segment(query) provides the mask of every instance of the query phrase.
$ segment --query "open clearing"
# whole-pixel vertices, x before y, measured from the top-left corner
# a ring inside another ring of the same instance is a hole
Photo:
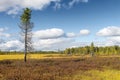
[[[70,58],[66,58],[62,57],[64,58],[59,58],[35,59],[29,59],[25,64],[23,60],[1,60],[0,63],[0,80],[120,80],[120,58],[118,57],[88,57]],[[23,56],[22,54],[21,56]],[[48,55],[47,56],[48,58]]]
[[[89,55],[74,55],[60,54],[28,54],[27,57],[27,59],[47,59],[60,58],[79,58],[88,57],[92,57]],[[23,61],[24,57],[24,54],[8,54],[6,55],[0,55],[0,60],[17,60],[15,59],[20,60],[22,59]],[[120,55],[111,55],[113,56],[110,55],[108,56],[99,56],[102,57],[116,57],[120,58]]]
[[[42,59],[55,58],[77,58],[82,56],[73,56],[75,55],[70,56],[65,54],[28,54],[27,57],[29,59]],[[23,59],[24,58],[24,54],[9,54],[11,55],[7,54],[9,55],[0,55],[0,60],[7,60],[10,59],[8,60],[13,59]]]

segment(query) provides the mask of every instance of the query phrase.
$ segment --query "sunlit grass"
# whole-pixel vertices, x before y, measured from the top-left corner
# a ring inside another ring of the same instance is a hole
[[[18,54],[14,55],[0,55],[0,60],[13,59],[23,59],[24,57],[24,55],[22,54]]]
[[[66,58],[75,57],[73,56],[67,56],[64,54],[28,54],[27,57],[29,59],[40,59],[53,58]],[[13,59],[24,59],[24,54],[12,54],[8,55],[0,55],[0,60]]]
[[[102,71],[96,70],[89,70],[91,71],[86,71],[81,74],[81,72],[79,75],[79,73],[73,76],[73,80],[120,80],[120,70],[106,70]]]
[[[50,53],[52,54],[28,54],[27,57],[29,59],[40,59],[53,58],[77,58],[82,56],[67,55],[65,54],[54,54]],[[0,60],[13,59],[24,59],[24,54],[10,54],[6,55],[0,55]]]
[[[38,59],[51,58],[59,55],[57,54],[28,54],[27,57],[29,59]],[[14,54],[12,55],[0,55],[0,60],[13,59],[23,59],[24,58],[24,54]]]
[[[48,53],[50,54],[28,54],[27,57],[29,59],[40,59],[53,58],[74,58],[87,57],[92,57],[89,55],[84,55],[86,56],[78,55],[74,55],[60,54],[54,54],[50,53],[52,54]],[[0,55],[0,60],[14,59],[24,59],[24,54],[10,54],[6,55]],[[120,57],[119,55],[114,55],[116,56],[99,56],[102,57]]]
[[[60,54],[30,54],[29,53],[28,58],[33,59],[39,59],[52,58],[59,58],[60,56]]]

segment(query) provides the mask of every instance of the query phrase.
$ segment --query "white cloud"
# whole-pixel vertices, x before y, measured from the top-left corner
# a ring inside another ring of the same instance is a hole
[[[64,7],[64,3],[60,3],[63,1],[61,0],[0,0],[0,12],[7,12],[7,14],[18,14],[18,12],[22,10],[22,9],[27,7],[32,9],[35,10],[42,10],[47,7],[52,3],[54,3],[53,7],[54,9],[58,9],[62,7]],[[68,3],[68,7],[71,7],[75,4],[81,2],[87,3],[89,1],[87,0],[73,0]]]
[[[76,34],[72,32],[73,33],[67,33],[66,36],[70,38],[74,37],[78,37],[77,36]]]
[[[0,28],[0,32],[3,32],[5,29],[4,28]]]
[[[110,26],[102,29],[98,32],[97,33],[98,36],[120,36],[120,27],[112,26]]]
[[[36,40],[33,42],[33,46],[35,50],[48,50],[46,51],[55,50],[59,50],[57,49],[63,50],[68,47],[72,46],[74,42],[74,40],[70,38],[57,38],[55,39],[40,39]],[[0,50],[5,51],[23,51],[24,49],[24,44],[19,40],[9,40],[11,41],[7,41],[3,43],[0,43]]]
[[[22,7],[29,7],[37,10],[41,10],[45,7],[49,5],[50,5],[51,2],[55,2],[59,0],[33,0],[35,1],[31,0],[23,0],[23,1],[22,5],[21,3]]]
[[[7,33],[5,33],[6,29],[7,28],[0,28],[0,37],[10,37],[11,35]]]
[[[71,7],[75,4],[81,2],[87,3],[89,1],[87,0],[71,0],[73,1],[69,2],[69,7]]]
[[[62,49],[62,50],[69,47],[75,46],[79,46],[80,44],[81,43],[77,43],[75,40],[75,38],[81,35],[87,35],[91,32],[90,31],[85,29],[80,31],[80,33],[76,34],[72,32],[70,33],[65,33],[62,29],[56,28],[50,28],[52,29],[41,30],[35,31],[33,36],[34,38],[34,43],[33,44],[36,50],[53,50]]]
[[[12,41],[8,41],[4,43],[0,44],[0,49],[4,51],[7,51],[5,50],[10,51],[19,51],[23,49],[23,43],[22,43],[18,40],[10,40]]]
[[[55,3],[61,0],[0,0],[0,12],[7,12],[9,14],[17,14],[19,10],[20,10],[27,7],[37,10],[41,10],[49,5],[50,5],[51,2],[53,2]]]
[[[35,31],[33,36],[34,38],[34,43],[33,44],[36,50],[55,50],[62,49],[62,50],[68,47],[73,46],[74,38],[72,38],[76,36],[76,34],[74,33],[65,33],[62,29],[56,28],[50,28],[52,29],[41,30]]]
[[[120,45],[120,36],[117,36],[113,37],[109,37],[108,36],[107,41],[109,41],[113,43],[115,44],[113,45],[118,45],[116,44]]]
[[[0,33],[0,37],[10,37],[11,35],[7,33]]]
[[[109,37],[108,39],[112,40],[113,41],[120,42],[120,36],[116,36],[118,37]]]
[[[81,43],[75,41],[75,37],[76,38],[78,37],[80,33],[76,34],[72,32],[70,33],[65,33],[64,30],[57,28],[52,28],[50,29],[42,30],[34,31],[33,34],[33,46],[35,50],[59,50],[57,49],[64,50],[65,48],[69,48],[75,46],[79,46]],[[4,39],[0,41],[0,49],[2,50],[13,51],[17,51],[24,50],[24,45],[20,40],[16,40],[14,36],[6,38],[4,38],[2,38]],[[7,33],[5,33],[6,29],[5,31],[5,28],[0,28],[0,33],[1,33],[3,37],[5,37],[5,34],[7,37]],[[83,30],[82,34],[84,32]],[[83,34],[86,35],[86,33]],[[4,36],[3,35],[4,32]]]
[[[57,38],[64,36],[64,31],[61,29],[56,28],[52,28],[52,29],[41,30],[34,32],[34,33],[33,37],[42,39],[46,39]]]
[[[55,6],[53,7],[56,11],[56,9],[60,9],[62,6],[60,2],[60,0],[58,0],[57,2],[56,0]]]
[[[94,42],[97,47],[98,46],[110,46],[119,45],[120,47],[120,36],[112,36],[110,37],[104,37],[104,40],[98,40],[100,41],[96,40]]]
[[[19,7],[14,7],[14,8],[8,11],[7,13],[8,15],[15,14],[15,15],[18,14],[19,10]]]
[[[43,39],[45,40],[41,39],[37,40],[38,41],[33,43],[35,44],[33,44],[36,50],[55,50],[62,49],[62,50],[68,47],[71,47],[69,46],[73,43],[71,42],[75,42],[71,39],[69,38],[57,38],[55,39]]]
[[[35,50],[48,50],[46,51],[53,50],[64,50],[65,48],[78,47],[82,46],[86,46],[90,45],[91,42],[81,42],[77,41],[79,42],[75,41],[75,39],[73,38],[57,38],[53,39],[38,39],[33,42],[33,47],[34,45]],[[18,40],[12,40],[2,43],[0,43],[0,49],[2,50],[17,51],[24,50],[24,44],[22,43]],[[95,46],[106,46],[119,45],[120,47],[120,37],[110,37],[105,40],[107,41],[103,41],[97,42],[99,41],[94,42]]]
[[[107,27],[106,27],[100,30],[95,34],[98,36],[103,36],[105,40],[104,42],[101,42],[101,46],[108,46],[119,45],[120,47],[120,27],[114,26],[109,26]]]
[[[82,29],[84,30],[80,30],[80,35],[89,35],[90,33],[90,31],[86,29]]]
[[[23,0],[0,0],[0,6],[1,4],[0,8],[0,12],[1,12],[14,9],[14,7],[17,7],[18,6],[19,8]]]
[[[70,33],[65,33],[62,29],[56,28],[50,28],[52,29],[40,30],[36,31],[32,34],[35,34],[33,36],[34,38],[43,39],[50,39],[61,38],[65,37],[63,38],[73,38],[78,37],[82,35],[89,35],[90,33],[90,31],[85,29],[81,30],[80,29],[80,33],[76,34],[72,32]]]

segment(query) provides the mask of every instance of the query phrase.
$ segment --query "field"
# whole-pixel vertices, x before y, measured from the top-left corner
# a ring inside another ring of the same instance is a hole
[[[26,64],[23,60],[20,59],[23,59],[23,55],[0,55],[0,80],[120,80],[120,58],[118,57],[78,57],[73,56],[69,57],[65,55],[57,55],[59,54],[53,55],[48,54],[44,55],[32,54],[33,55],[29,55],[28,54],[29,58]],[[17,57],[18,56],[20,57]],[[4,60],[5,59],[7,60]],[[9,59],[11,60],[8,60]]]
[[[78,58],[82,56],[79,56],[72,55],[60,54],[28,54],[27,57],[29,59],[42,59],[55,58]],[[11,55],[7,54],[9,55],[0,55],[0,60],[14,59],[23,59],[24,58],[24,54],[9,54]]]

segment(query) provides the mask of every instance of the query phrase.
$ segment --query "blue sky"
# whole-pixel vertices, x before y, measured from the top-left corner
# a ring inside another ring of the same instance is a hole
[[[1,0],[0,3],[0,27],[1,47],[0,45],[1,50],[22,50],[24,46],[19,46],[20,44],[22,45],[24,44],[20,42],[20,33],[19,35],[20,30],[18,26],[20,23],[20,16],[22,12],[25,7],[28,7],[32,9],[32,15],[31,20],[34,24],[33,33],[33,44],[36,50],[55,50],[60,49],[62,50],[69,47],[75,47],[88,45],[92,42],[94,42],[96,46],[103,46],[120,45],[120,0],[33,0],[35,1],[27,0]]]

